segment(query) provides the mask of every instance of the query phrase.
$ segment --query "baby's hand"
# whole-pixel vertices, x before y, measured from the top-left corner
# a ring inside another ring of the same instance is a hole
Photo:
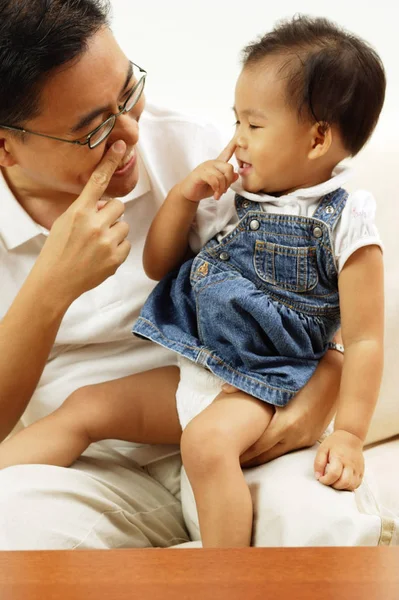
[[[195,169],[179,185],[181,194],[188,200],[194,202],[198,202],[213,195],[217,201],[239,177],[232,165],[228,163],[234,152],[236,145],[233,139],[227,146],[218,157],[216,160],[210,160],[201,164]]]
[[[348,490],[353,491],[360,485],[363,477],[364,471],[363,443],[361,439],[353,434],[343,430],[337,430],[322,442],[318,450],[314,463],[314,470],[316,478],[323,484],[330,486],[338,490]]]

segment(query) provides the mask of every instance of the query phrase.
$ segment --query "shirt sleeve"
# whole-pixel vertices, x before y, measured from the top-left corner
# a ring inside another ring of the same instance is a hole
[[[363,247],[370,245],[376,245],[383,249],[382,242],[375,224],[376,203],[372,194],[368,191],[360,190],[349,195],[340,219],[335,229],[334,241],[335,255],[339,274],[341,272],[346,262],[354,252]]]
[[[211,239],[217,235],[227,224],[231,219],[235,211],[234,204],[234,193],[230,188],[217,202],[212,198],[206,199],[201,202],[189,235],[189,245],[193,252],[198,253],[201,248]]]

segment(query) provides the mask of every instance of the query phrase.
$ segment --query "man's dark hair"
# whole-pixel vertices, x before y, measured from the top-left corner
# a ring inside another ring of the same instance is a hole
[[[327,126],[335,125],[339,128],[345,146],[352,156],[357,154],[370,137],[377,123],[384,102],[386,83],[384,68],[380,58],[374,49],[363,40],[324,18],[314,18],[298,15],[291,19],[280,22],[273,30],[243,49],[243,63],[245,67],[259,63],[267,57],[274,56],[281,60],[280,73],[286,80],[286,95],[288,104],[297,110],[299,118],[309,118]]]
[[[51,73],[63,65],[79,57],[87,48],[89,39],[103,27],[109,25],[108,21],[110,8],[108,0],[0,0],[0,124],[14,126],[18,126],[40,113],[40,95],[43,85]]]

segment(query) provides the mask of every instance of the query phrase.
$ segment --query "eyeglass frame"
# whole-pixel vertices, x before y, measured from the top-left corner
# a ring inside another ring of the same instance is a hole
[[[138,68],[141,76],[130,92],[121,109],[118,113],[113,113],[104,121],[87,135],[85,141],[81,141],[81,139],[73,140],[69,140],[50,135],[40,133],[20,127],[14,126],[0,125],[0,129],[3,129],[25,133],[76,145],[83,146],[88,145],[89,149],[94,149],[104,141],[111,133],[115,125],[117,117],[121,116],[124,112],[130,112],[139,101],[144,90],[147,73],[148,72],[132,61],[130,61],[132,65]],[[113,123],[111,128],[105,137],[91,146],[90,143],[91,138],[107,123],[113,120]],[[129,101],[141,83],[143,84],[141,92],[136,101],[127,111],[126,107]]]

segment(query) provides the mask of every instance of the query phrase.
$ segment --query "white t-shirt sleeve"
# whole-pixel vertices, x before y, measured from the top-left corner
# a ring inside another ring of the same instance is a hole
[[[235,194],[230,188],[217,202],[212,198],[206,199],[201,202],[197,212],[196,217],[191,229],[189,237],[189,244],[191,249],[196,253],[212,238],[216,236],[217,233],[221,232],[230,220],[235,212],[234,199]]]
[[[377,245],[382,249],[382,242],[375,224],[376,203],[373,195],[369,192],[360,190],[350,194],[348,198],[340,219],[335,229],[334,234],[335,257],[337,262],[338,272],[340,273],[349,257],[356,251],[364,246],[373,245]]]

